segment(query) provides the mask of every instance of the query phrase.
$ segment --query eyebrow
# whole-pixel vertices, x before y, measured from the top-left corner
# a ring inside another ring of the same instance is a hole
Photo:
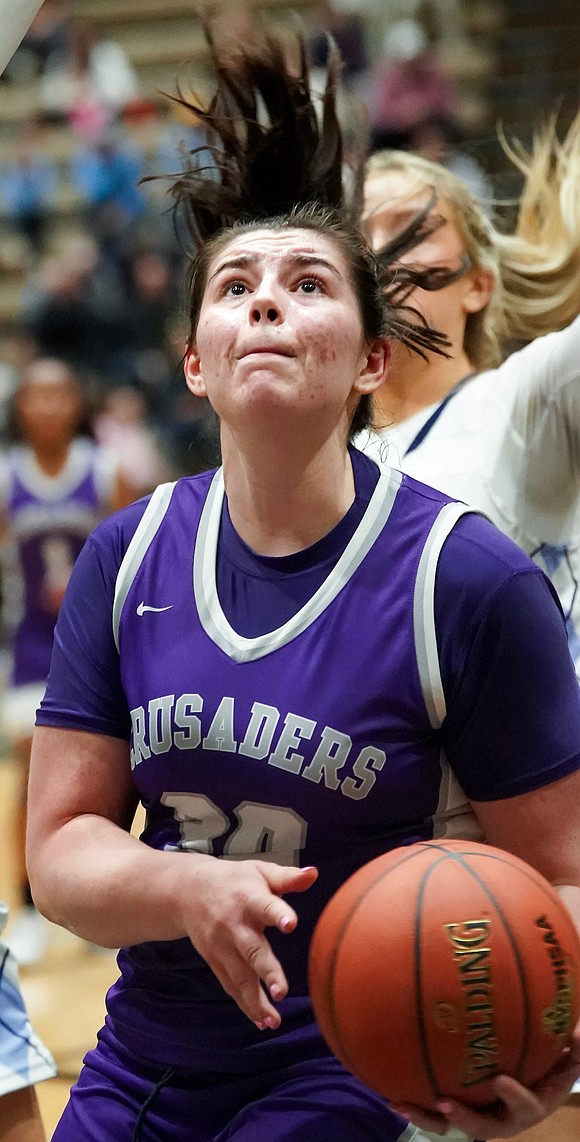
[[[208,279],[208,283],[214,279],[220,273],[228,269],[239,269],[244,268],[254,260],[249,255],[241,255],[239,256],[230,258],[221,263],[214,272]]]
[[[291,254],[285,256],[285,261],[290,261],[292,265],[302,268],[320,266],[328,270],[336,276],[341,277],[340,271],[331,263],[318,254],[303,253]],[[258,262],[254,255],[241,254],[224,260],[210,276],[207,284],[224,271],[234,269],[243,269]]]
[[[319,255],[315,254],[299,254],[291,256],[293,264],[303,268],[316,266],[320,266],[330,271],[338,277],[341,277],[340,271],[331,263]]]

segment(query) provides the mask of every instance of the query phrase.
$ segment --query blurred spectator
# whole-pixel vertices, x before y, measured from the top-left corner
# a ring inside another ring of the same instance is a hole
[[[193,475],[219,465],[221,461],[217,420],[208,400],[194,397],[184,383],[183,362],[189,331],[188,319],[177,312],[166,328],[166,351],[170,364],[168,384],[164,392],[163,406],[156,415],[155,420],[163,452],[176,475]]]
[[[19,382],[21,372],[34,360],[37,351],[35,342],[26,335],[14,333],[10,336],[4,338],[0,346],[0,441],[5,445],[10,423],[10,411],[13,397]],[[0,647],[1,643],[1,622],[0,624]]]
[[[106,253],[115,263],[119,258],[123,236],[132,223],[143,214],[145,207],[145,198],[138,185],[144,170],[144,158],[140,149],[130,138],[121,125],[117,124],[108,128],[101,138],[78,148],[70,158],[70,172],[71,182],[83,201],[86,216],[92,231]]]
[[[112,390],[106,398],[103,410],[93,421],[95,439],[116,457],[118,468],[132,493],[132,498],[137,498],[151,491],[159,483],[170,478],[169,467],[160,450],[153,432],[147,421],[147,411],[145,402],[141,394],[131,386],[122,386]]]
[[[310,39],[309,48],[312,65],[316,68],[325,68],[328,56],[328,35],[330,34],[338,47],[342,61],[342,76],[347,84],[366,70],[369,64],[367,50],[364,21],[359,14],[349,11],[342,5],[327,0],[323,0],[315,8],[315,18],[319,30]]]
[[[0,165],[0,198],[3,213],[11,220],[15,228],[25,237],[36,254],[42,253],[45,246],[46,228],[55,205],[59,182],[57,167],[42,151],[42,127],[32,118],[21,125],[20,132],[14,146],[13,157]]]
[[[384,41],[384,54],[372,70],[368,98],[374,150],[389,147],[400,148],[409,146],[410,133],[426,120],[454,116],[456,109],[456,96],[454,86],[446,70],[440,63],[429,44],[425,31],[415,19],[402,19],[392,24],[387,30]]]
[[[457,120],[446,117],[434,117],[425,120],[410,132],[408,149],[433,162],[439,163],[465,183],[473,196],[487,213],[491,213],[494,196],[492,185],[480,163],[467,151],[463,132]]]
[[[51,118],[64,119],[80,135],[90,141],[98,139],[107,127],[123,109],[139,98],[140,93],[138,80],[126,54],[116,41],[100,40],[93,29],[85,22],[75,21],[71,25],[67,51],[52,58],[40,85],[40,101],[45,113]]]
[[[4,75],[9,80],[20,82],[42,75],[53,62],[65,55],[68,50],[70,30],[70,22],[67,9],[61,0],[44,0],[25,37],[6,68]]]
[[[201,120],[178,106],[173,107],[169,106],[163,108],[163,116],[160,121],[159,137],[153,161],[150,165],[151,174],[159,176],[171,174],[183,168],[185,162],[194,161],[196,165],[203,166],[215,165],[215,160],[208,144],[207,132]],[[192,151],[198,151],[193,159]]]
[[[33,338],[39,354],[57,356],[80,372],[87,379],[107,380],[112,371],[112,363],[122,343],[122,327],[119,316],[123,297],[120,285],[101,258],[96,244],[89,236],[79,236],[68,241],[61,252],[44,260],[25,295],[20,325],[21,331]]]
[[[167,350],[167,330],[177,308],[178,286],[170,255],[162,249],[136,247],[129,255],[127,267],[127,289],[122,315],[123,345],[116,361],[116,372],[136,386],[145,398],[148,411],[154,412],[163,405],[171,367],[171,362]]]

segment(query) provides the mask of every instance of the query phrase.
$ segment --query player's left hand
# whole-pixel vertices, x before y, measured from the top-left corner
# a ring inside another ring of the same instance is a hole
[[[485,1138],[490,1139],[511,1138],[537,1125],[565,1103],[574,1084],[580,1076],[580,1024],[578,1024],[569,1048],[554,1070],[531,1089],[525,1088],[513,1078],[505,1075],[498,1076],[493,1083],[498,1101],[485,1110],[468,1106],[450,1099],[442,1099],[438,1106],[438,1113],[407,1104],[392,1104],[392,1109],[423,1130],[444,1136],[451,1127],[461,1130],[469,1138]]]

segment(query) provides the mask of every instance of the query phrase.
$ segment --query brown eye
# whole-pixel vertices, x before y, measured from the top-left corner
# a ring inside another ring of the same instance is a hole
[[[311,278],[302,279],[299,284],[299,288],[303,293],[311,294],[323,289],[323,284],[319,279],[310,277]]]

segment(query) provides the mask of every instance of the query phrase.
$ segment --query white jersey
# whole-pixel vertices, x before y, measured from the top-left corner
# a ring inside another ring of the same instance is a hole
[[[30,1024],[20,990],[16,961],[5,945],[0,941],[0,1098],[4,1095],[55,1076],[57,1072],[52,1056],[38,1037]],[[0,933],[5,925],[7,913],[6,905],[0,901]]]
[[[485,513],[545,570],[554,585],[566,615],[571,653],[580,669],[580,317],[564,330],[540,338],[511,356],[500,367],[479,374],[462,386],[447,402],[438,402],[400,423],[376,433],[363,432],[356,438],[355,445],[378,462],[386,462]]]

